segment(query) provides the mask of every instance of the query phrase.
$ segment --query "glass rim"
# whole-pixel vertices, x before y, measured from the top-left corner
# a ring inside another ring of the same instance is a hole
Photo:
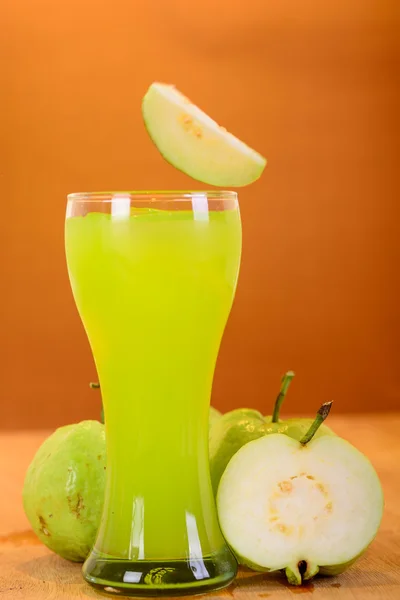
[[[188,201],[200,197],[204,197],[208,200],[237,200],[238,196],[237,192],[226,190],[156,190],[120,191],[91,192],[83,192],[71,193],[67,195],[68,201],[83,202],[114,202],[120,200],[126,201],[128,199],[135,201]]]

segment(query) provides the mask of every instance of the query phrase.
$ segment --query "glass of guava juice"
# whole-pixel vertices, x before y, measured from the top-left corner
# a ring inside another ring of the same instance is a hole
[[[235,294],[241,254],[241,225],[237,193],[224,191],[162,192],[143,192],[76,193],[69,195],[65,228],[66,257],[73,294],[91,346],[99,376],[105,413],[107,449],[106,491],[102,519],[95,544],[83,568],[84,577],[90,584],[107,592],[143,596],[197,594],[227,586],[236,575],[237,564],[220,531],[210,482],[208,458],[208,419],[212,382],[219,347]]]

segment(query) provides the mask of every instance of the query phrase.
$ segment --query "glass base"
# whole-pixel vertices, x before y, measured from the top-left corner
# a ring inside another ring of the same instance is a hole
[[[229,585],[235,577],[237,572],[237,563],[229,549],[225,548],[218,554],[198,559],[153,561],[145,560],[132,561],[106,558],[93,551],[83,566],[83,574],[86,581],[94,587],[109,594],[150,597],[159,596],[174,596],[200,594],[220,589]]]

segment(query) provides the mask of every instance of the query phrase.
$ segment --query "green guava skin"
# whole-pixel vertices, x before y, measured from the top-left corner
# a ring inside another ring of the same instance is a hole
[[[250,441],[257,439],[265,434],[265,419],[259,411],[247,408],[231,410],[221,417],[213,426],[210,433],[210,471],[213,490],[216,496],[219,483],[222,476],[228,463],[232,457],[242,446]]]
[[[23,491],[23,502],[25,513],[36,535],[47,547],[62,557],[72,561],[81,562],[85,560],[94,542],[100,521],[105,489],[106,449],[104,425],[96,421],[89,420],[59,428],[41,445],[27,471]]]
[[[210,406],[209,415],[209,431],[211,431],[211,429],[216,422],[222,417],[222,413],[217,409],[212,406]]]
[[[354,564],[364,553],[368,549],[368,545],[364,550],[351,560],[341,564],[329,566],[308,566],[306,571],[302,576],[297,569],[288,567],[282,570],[282,572],[286,577],[289,584],[295,586],[301,586],[306,581],[313,579],[318,574],[324,576],[338,576]],[[239,564],[258,572],[269,573],[273,572],[272,570],[254,563],[242,557],[231,548]]]

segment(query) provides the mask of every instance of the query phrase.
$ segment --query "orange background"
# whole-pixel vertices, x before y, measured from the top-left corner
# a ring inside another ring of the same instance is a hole
[[[269,412],[282,373],[290,367],[297,373],[286,408],[290,412],[314,411],[323,400],[335,399],[335,411],[381,410],[399,407],[400,316],[399,167],[399,103],[400,11],[398,0],[323,1],[317,0],[166,0],[94,0],[5,0],[0,5],[1,36],[0,41],[0,108],[2,217],[0,221],[1,311],[1,402],[0,427],[47,427],[99,415],[99,395],[87,387],[96,376],[89,347],[71,295],[64,259],[63,228],[67,192],[104,189],[191,188],[194,182],[165,163],[150,142],[141,120],[140,105],[142,96],[153,79],[173,83],[232,132],[267,156],[270,163],[261,181],[240,191],[244,234],[244,252],[238,293],[219,356],[212,402],[222,410],[249,404]]]

